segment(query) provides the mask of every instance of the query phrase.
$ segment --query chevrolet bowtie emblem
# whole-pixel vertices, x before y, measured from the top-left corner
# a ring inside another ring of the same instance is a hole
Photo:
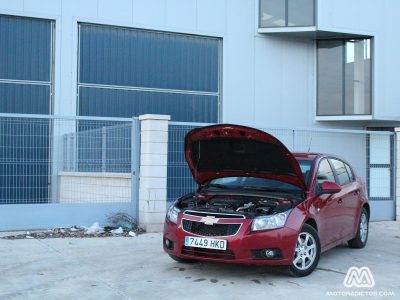
[[[212,225],[218,222],[219,219],[218,219],[213,216],[208,216],[204,217],[201,217],[203,218],[199,221],[202,222],[207,225]]]

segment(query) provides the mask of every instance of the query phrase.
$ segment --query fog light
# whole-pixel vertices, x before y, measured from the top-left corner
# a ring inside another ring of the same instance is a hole
[[[275,255],[275,251],[273,250],[267,249],[265,252],[266,257],[269,258],[273,258]]]
[[[173,241],[170,240],[165,238],[164,241],[165,247],[168,249],[172,249],[174,248],[174,244]]]
[[[270,248],[268,249],[262,249],[252,250],[251,254],[253,259],[281,259],[282,257],[280,249],[276,248]]]

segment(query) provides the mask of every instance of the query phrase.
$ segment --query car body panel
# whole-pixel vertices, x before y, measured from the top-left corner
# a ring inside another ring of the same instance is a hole
[[[227,124],[219,124],[195,129],[189,132],[185,138],[185,157],[194,179],[197,183],[202,184],[216,178],[239,176],[256,177],[278,180],[295,185],[304,190],[306,189],[306,185],[298,163],[289,150],[277,139],[268,133],[252,128],[243,126]]]

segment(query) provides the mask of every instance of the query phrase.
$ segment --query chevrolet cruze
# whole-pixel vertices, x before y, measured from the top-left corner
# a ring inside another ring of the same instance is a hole
[[[191,130],[185,137],[185,157],[194,179],[198,185],[197,190],[179,198],[169,208],[166,216],[163,239],[164,250],[174,259],[181,262],[190,262],[199,260],[261,265],[278,265],[285,266],[293,276],[307,276],[317,267],[321,252],[328,250],[343,242],[347,242],[351,248],[362,248],[367,244],[370,210],[364,184],[347,161],[334,156],[315,153],[291,153],[279,140],[263,131],[238,125],[221,124]]]

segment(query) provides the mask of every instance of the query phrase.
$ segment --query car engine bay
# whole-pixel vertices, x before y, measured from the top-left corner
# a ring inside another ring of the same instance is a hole
[[[256,196],[234,195],[210,195],[196,194],[192,193],[180,198],[177,203],[177,207],[182,210],[195,210],[200,212],[225,213],[243,215],[250,218],[265,215],[270,215],[285,211],[293,207],[293,203],[291,200],[282,198],[264,196],[266,197]]]

